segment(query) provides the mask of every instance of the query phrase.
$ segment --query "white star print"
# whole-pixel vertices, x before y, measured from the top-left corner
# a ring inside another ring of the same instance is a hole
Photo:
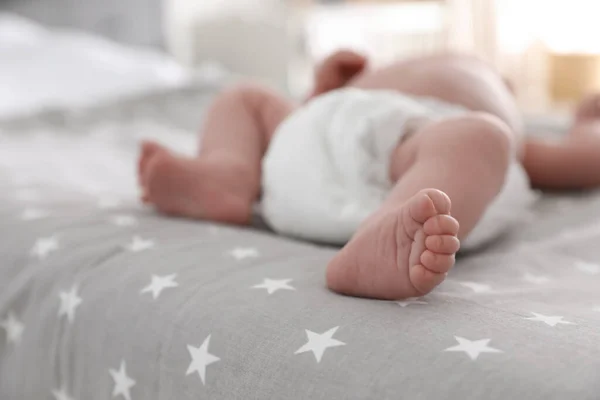
[[[45,218],[49,215],[48,214],[47,212],[43,210],[34,208],[27,208],[29,209],[25,209],[21,215],[21,219],[24,221],[30,221]]]
[[[317,363],[320,363],[324,353],[327,348],[345,345],[347,344],[333,338],[334,333],[338,330],[339,326],[337,326],[321,334],[316,333],[309,330],[305,330],[306,334],[308,338],[308,342],[296,351],[294,354],[299,354],[311,351],[314,355]]]
[[[177,274],[174,274],[165,276],[151,275],[151,283],[147,286],[142,289],[140,293],[143,294],[143,293],[152,292],[153,299],[157,299],[165,288],[177,287],[178,283],[173,280],[177,277]]]
[[[530,313],[534,315],[534,317],[531,317],[523,318],[527,320],[543,322],[550,326],[554,327],[558,324],[573,324],[574,326],[574,323],[567,321],[563,321],[564,317],[560,316],[546,316],[538,313],[532,312]]]
[[[123,227],[127,227],[137,225],[138,222],[136,218],[130,215],[122,214],[124,215],[116,215],[111,218],[111,223],[112,223],[117,226]]]
[[[530,273],[526,273],[523,277],[523,280],[533,284],[540,285],[544,284],[549,282],[550,280],[548,277],[544,276],[537,276]]]
[[[248,258],[255,258],[259,256],[259,253],[257,249],[253,248],[247,248],[237,247],[230,252],[231,257],[232,256],[237,260],[242,260]]]
[[[121,361],[119,372],[113,369],[109,369],[109,372],[112,377],[114,381],[114,387],[112,395],[114,397],[121,395],[127,400],[131,400],[130,390],[136,383],[136,381],[132,379],[127,375],[126,370],[126,364],[124,360]]]
[[[100,199],[99,200],[97,204],[99,209],[113,209],[119,206],[121,203],[118,199],[109,197],[104,197]]]
[[[50,253],[54,252],[59,249],[59,244],[58,240],[54,235],[49,237],[41,238],[37,239],[31,251],[31,254],[38,257],[39,259],[43,259],[47,257]]]
[[[73,398],[68,395],[65,388],[63,388],[59,390],[52,390],[52,393],[55,399],[56,400],[74,400]]]
[[[209,334],[200,347],[195,347],[187,344],[187,348],[191,356],[192,360],[186,372],[186,375],[189,375],[195,372],[197,372],[203,384],[205,384],[206,374],[206,367],[216,362],[220,361],[220,358],[208,352],[209,343],[211,336]]]
[[[147,240],[142,238],[138,236],[134,236],[130,244],[126,245],[127,249],[133,252],[139,252],[153,248],[155,244],[153,240]]]
[[[429,304],[425,301],[417,298],[409,298],[402,301],[400,301],[394,302],[398,305],[404,308],[410,305],[415,304],[421,305],[425,305]]]
[[[581,270],[580,271],[590,275],[596,275],[600,274],[600,265],[583,261],[578,261],[575,265],[577,269]]]
[[[12,312],[8,312],[8,317],[0,322],[0,326],[5,330],[6,334],[6,339],[7,343],[13,343],[17,344],[21,341],[24,329],[24,325],[20,322]]]
[[[265,278],[263,283],[252,286],[252,288],[257,289],[266,289],[269,296],[278,290],[297,290],[288,283],[292,281],[292,279],[272,280],[274,279]]]
[[[60,301],[60,306],[58,316],[66,315],[69,322],[72,323],[74,319],[75,315],[75,311],[77,307],[81,304],[82,298],[78,296],[77,291],[77,287],[73,286],[69,292],[62,291],[59,293]]]
[[[467,281],[463,281],[465,282],[459,282],[459,284],[472,290],[473,292],[478,293],[486,293],[491,292],[491,287],[488,285],[475,282]]]
[[[455,338],[459,344],[456,346],[445,349],[444,351],[449,352],[465,352],[472,360],[476,360],[481,353],[502,353],[503,351],[487,346],[492,339],[486,339],[476,340],[472,341],[461,337],[455,336]]]

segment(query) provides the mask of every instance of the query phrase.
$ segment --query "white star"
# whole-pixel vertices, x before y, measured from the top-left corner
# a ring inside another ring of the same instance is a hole
[[[142,238],[138,236],[134,236],[130,244],[126,245],[127,249],[133,252],[139,252],[153,248],[155,244],[153,240],[147,240]]]
[[[60,301],[60,306],[58,316],[66,315],[69,322],[72,323],[74,319],[75,315],[75,311],[77,307],[81,304],[82,298],[78,296],[77,291],[77,287],[74,285],[69,292],[62,291],[59,293]]]
[[[111,218],[111,223],[112,223],[117,226],[124,227],[132,226],[137,225],[138,222],[136,218],[130,215],[122,214],[124,215],[116,215]]]
[[[310,351],[314,353],[317,363],[320,363],[324,353],[327,348],[345,345],[347,344],[332,338],[336,331],[338,330],[339,326],[337,326],[321,334],[316,333],[309,330],[305,330],[308,339],[307,343],[297,350],[294,354],[298,354]]]
[[[475,282],[467,281],[463,281],[465,282],[459,282],[459,284],[472,290],[473,292],[478,293],[486,293],[491,292],[491,287],[488,285]]]
[[[6,334],[6,339],[7,343],[13,343],[17,344],[21,341],[24,329],[24,324],[20,322],[12,312],[9,312],[8,317],[0,322],[0,326],[5,330]]]
[[[288,284],[292,279],[273,280],[265,277],[263,283],[252,286],[252,288],[259,289],[266,289],[269,295],[279,290],[297,290]]]
[[[549,282],[550,280],[548,277],[544,276],[540,276],[534,275],[530,273],[525,273],[522,279],[530,283],[538,285],[541,285]]]
[[[561,316],[547,316],[533,312],[530,313],[534,315],[534,317],[531,317],[523,318],[527,320],[543,322],[550,326],[554,327],[558,324],[574,324],[574,323],[567,321],[563,321],[563,317]]]
[[[596,312],[600,312],[600,306],[598,306],[594,308],[595,313]]]
[[[456,346],[445,349],[444,351],[451,352],[465,352],[472,360],[476,360],[481,353],[502,353],[503,351],[487,346],[492,339],[486,339],[476,340],[472,341],[461,337],[455,336],[455,338],[459,344]]]
[[[100,198],[97,204],[99,208],[104,209],[113,209],[119,206],[121,203],[118,199],[110,197],[102,197],[104,198]]]
[[[39,259],[43,259],[47,257],[47,255],[57,250],[59,247],[58,239],[54,236],[42,238],[37,239],[31,251],[31,254],[38,257]]]
[[[590,275],[596,275],[600,274],[600,265],[583,261],[578,261],[575,265],[577,269],[581,270],[580,271]]]
[[[209,343],[211,336],[209,334],[200,347],[195,347],[190,345],[186,345],[188,350],[192,359],[192,360],[186,372],[186,375],[189,375],[195,372],[197,372],[203,384],[205,384],[206,372],[206,367],[220,360],[220,358],[208,352]]]
[[[178,283],[174,281],[177,275],[176,273],[171,275],[164,276],[152,275],[151,278],[151,283],[147,286],[142,289],[140,293],[143,294],[143,293],[152,292],[153,299],[157,299],[163,290],[166,288],[178,287]]]
[[[404,308],[410,305],[415,304],[426,305],[428,304],[426,301],[415,298],[409,298],[402,301],[400,301],[394,302],[398,305]]]
[[[247,248],[237,247],[230,252],[231,257],[232,256],[237,260],[242,260],[246,258],[255,258],[259,256],[259,251],[255,248]]]
[[[55,399],[56,400],[74,400],[73,398],[68,395],[65,388],[63,388],[59,390],[52,390],[52,393]]]
[[[21,219],[25,221],[28,221],[40,219],[44,218],[48,216],[48,214],[46,211],[34,208],[27,208],[29,209],[25,209],[21,215]]]
[[[114,397],[121,395],[127,400],[131,400],[130,390],[136,383],[136,381],[132,379],[127,375],[126,370],[126,364],[124,360],[121,361],[119,372],[113,369],[109,369],[109,372],[112,377],[114,381],[114,387],[112,395]]]

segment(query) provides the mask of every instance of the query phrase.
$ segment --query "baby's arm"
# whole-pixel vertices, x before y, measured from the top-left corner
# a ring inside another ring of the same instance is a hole
[[[344,86],[358,74],[365,70],[367,63],[367,59],[363,56],[350,50],[341,50],[329,56],[316,68],[315,75],[315,86],[308,98],[309,100],[317,96]]]

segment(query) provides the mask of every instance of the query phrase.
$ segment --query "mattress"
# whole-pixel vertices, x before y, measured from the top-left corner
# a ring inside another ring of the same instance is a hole
[[[194,85],[80,110],[56,110],[0,122],[0,399],[8,399],[242,399],[438,399],[599,399],[600,387],[600,193],[545,194],[529,219],[507,236],[482,251],[461,256],[445,283],[426,297],[399,301],[377,301],[339,296],[326,290],[323,270],[337,249],[280,237],[257,227],[242,228],[161,216],[138,203],[134,168],[138,140],[152,136],[183,152],[192,153],[203,111],[217,88]],[[537,126],[559,134],[562,127],[543,118]]]

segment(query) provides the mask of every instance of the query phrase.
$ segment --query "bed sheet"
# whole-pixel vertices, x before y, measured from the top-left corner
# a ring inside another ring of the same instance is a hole
[[[134,101],[75,112],[54,112],[0,123],[0,398],[5,399],[237,399],[357,399],[361,398],[458,399],[599,399],[600,387],[600,194],[546,195],[534,210],[534,216],[505,238],[479,253],[462,256],[444,284],[423,298],[392,302],[341,297],[325,290],[323,270],[336,249],[280,238],[266,231],[160,217],[136,202],[134,164],[137,139],[148,135],[168,140],[173,146],[190,152],[201,110],[211,97],[204,87],[160,93]]]

